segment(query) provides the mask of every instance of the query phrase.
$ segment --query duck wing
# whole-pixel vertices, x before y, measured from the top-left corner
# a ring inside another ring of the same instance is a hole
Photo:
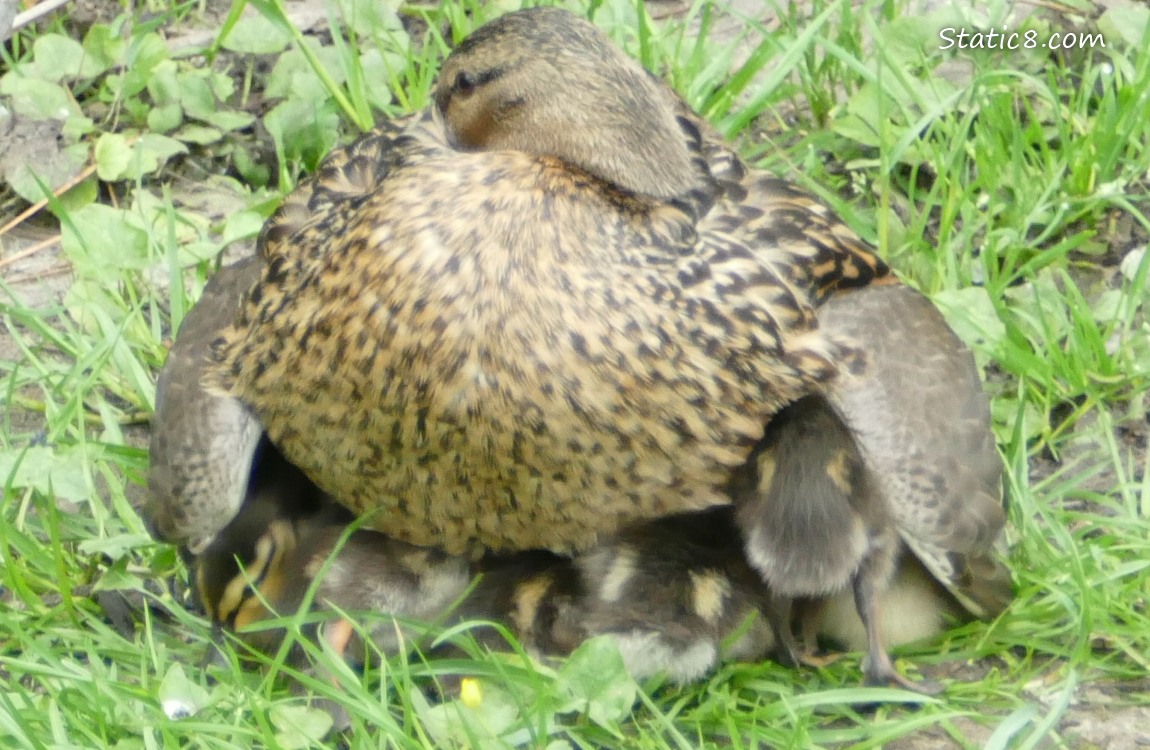
[[[1013,597],[1010,573],[999,557],[1006,518],[1002,499],[1003,467],[991,432],[989,407],[972,355],[925,296],[905,286],[881,285],[833,296],[818,311],[823,329],[854,341],[866,354],[866,364],[856,372],[844,373],[831,389],[831,400],[853,430],[880,484],[902,538],[924,565],[974,615],[986,618],[998,615]]]
[[[157,381],[156,406],[150,442],[150,460],[147,479],[148,497],[142,515],[156,538],[187,547],[194,554],[203,550],[239,509],[247,489],[252,463],[262,430],[255,415],[237,399],[207,392],[200,383],[211,351],[211,343],[238,315],[243,298],[260,277],[260,262],[252,256],[220,270],[206,285],[201,297],[185,317]]]

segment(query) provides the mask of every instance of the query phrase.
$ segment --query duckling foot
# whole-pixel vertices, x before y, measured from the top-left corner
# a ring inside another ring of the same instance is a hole
[[[868,649],[863,665],[865,684],[871,686],[885,686],[902,688],[925,695],[935,695],[941,693],[943,689],[941,684],[928,680],[916,683],[904,677],[897,672],[884,646],[879,624],[878,607],[879,596],[873,577],[864,573],[856,577],[854,584],[856,607],[867,633]]]
[[[812,650],[808,649],[803,651],[800,657],[802,665],[817,668],[821,668],[829,666],[837,662],[843,658],[844,654],[840,653],[816,653]]]
[[[900,688],[921,694],[925,696],[934,696],[943,692],[944,686],[940,683],[927,679],[917,682],[910,680],[897,672],[889,656],[885,651],[881,651],[876,659],[874,654],[869,654],[864,660],[864,683],[869,686]]]
[[[338,656],[344,657],[353,632],[353,627],[351,621],[345,618],[341,618],[324,624],[322,631],[322,637]]]

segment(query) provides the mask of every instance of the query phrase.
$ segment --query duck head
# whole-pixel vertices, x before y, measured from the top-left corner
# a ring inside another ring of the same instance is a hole
[[[532,8],[502,16],[477,29],[454,50],[442,67],[434,99],[444,119],[450,145],[461,150],[515,150],[535,155],[555,157],[629,192],[665,200],[681,196],[705,179],[692,159],[687,135],[678,119],[674,95],[590,23],[560,8]]]

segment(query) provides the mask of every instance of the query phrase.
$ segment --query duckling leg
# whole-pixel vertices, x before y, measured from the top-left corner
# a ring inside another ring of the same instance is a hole
[[[853,585],[856,607],[865,629],[867,637],[867,653],[862,662],[866,685],[899,687],[926,695],[935,695],[943,691],[943,685],[931,680],[913,682],[897,672],[883,642],[879,612],[880,588],[872,571],[865,568],[855,578]]]
[[[346,658],[346,651],[353,632],[352,622],[346,618],[340,618],[324,625],[322,629],[322,636],[324,640],[340,658]]]
[[[775,658],[784,666],[792,668],[798,667],[802,662],[802,655],[795,638],[792,620],[793,604],[794,598],[772,592],[767,610],[767,620],[773,633],[775,641]]]

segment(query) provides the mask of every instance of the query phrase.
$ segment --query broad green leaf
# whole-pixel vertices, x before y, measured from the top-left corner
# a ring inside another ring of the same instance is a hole
[[[210,82],[206,76],[193,73],[187,73],[179,77],[180,95],[180,100],[185,110],[190,117],[202,120],[216,112],[219,106],[219,102]]]
[[[34,446],[27,449],[0,451],[0,484],[10,481],[13,487],[34,489],[42,494],[77,501],[87,500],[94,491],[88,477],[86,466],[93,457],[90,452],[81,447],[57,449],[45,446]]]
[[[302,161],[311,168],[334,147],[338,137],[339,115],[330,99],[321,104],[297,99],[289,99],[271,110],[264,118],[264,124],[286,161],[290,163]]]
[[[135,149],[139,159],[140,173],[144,174],[156,171],[170,158],[175,155],[187,153],[188,149],[184,144],[172,138],[159,134],[147,133],[139,137],[135,145]]]
[[[83,43],[84,50],[92,65],[99,65],[99,72],[104,72],[113,66],[124,54],[125,42],[113,32],[112,28],[103,24],[94,24],[85,37]]]
[[[177,128],[183,123],[183,111],[178,103],[172,103],[156,107],[148,111],[147,122],[148,128],[153,131],[161,133],[168,133]]]
[[[519,718],[519,705],[509,693],[493,684],[468,678],[472,685],[467,702],[455,700],[431,706],[420,695],[421,700],[413,700],[413,704],[427,731],[439,747],[462,747],[471,746],[473,740],[482,741],[480,747],[494,749],[515,747],[530,741],[532,735],[524,730],[512,731]]]
[[[226,245],[236,241],[253,238],[259,234],[264,222],[264,217],[254,211],[246,210],[232,213],[226,219],[221,242]]]
[[[133,39],[126,56],[124,73],[120,76],[110,76],[106,79],[113,93],[122,98],[132,98],[145,89],[156,67],[171,56],[166,45],[157,34],[151,33]]]
[[[177,139],[186,143],[192,143],[200,145],[204,145],[217,142],[222,139],[223,134],[219,129],[197,125],[187,125],[172,135]]]
[[[1097,24],[1099,30],[1106,39],[1120,38],[1132,48],[1136,48],[1145,41],[1150,30],[1150,7],[1130,3],[1113,5],[1098,19]]]
[[[129,223],[127,211],[102,204],[91,204],[69,214],[61,226],[61,245],[65,255],[76,265],[77,270],[95,279],[106,279],[110,284],[119,281],[125,269],[142,269],[148,267],[150,260],[148,253],[148,237],[143,231]]]
[[[404,32],[402,22],[398,14],[399,2],[382,2],[375,0],[338,0],[339,10],[346,24],[362,36],[378,35],[384,32]]]
[[[162,106],[180,102],[181,96],[181,78],[177,64],[171,60],[161,60],[155,67],[147,82],[147,90],[152,99],[154,104]]]
[[[292,98],[310,101],[324,101],[330,97],[330,93],[305,56],[297,49],[293,49],[280,56],[267,81],[265,93],[269,99],[280,98]],[[326,69],[336,83],[343,83],[346,79],[345,72],[337,49],[309,38],[305,41],[322,66]]]
[[[58,34],[49,33],[38,37],[33,44],[33,55],[37,74],[44,79],[58,82],[64,79],[83,79],[93,77],[103,72],[104,66],[96,59],[88,55],[82,45],[74,39]]]
[[[201,116],[199,119],[214,127],[224,131],[232,131],[247,127],[253,123],[255,118],[250,113],[239,111],[221,110]]]
[[[261,15],[242,17],[233,27],[221,44],[224,48],[234,52],[257,55],[283,52],[291,42],[291,36],[279,26]]]
[[[385,83],[391,79],[393,73],[402,68],[402,60],[399,56],[385,55],[376,49],[372,49],[361,55],[360,60],[366,85],[368,98],[372,106],[377,109],[383,109],[392,103],[393,97],[391,91]]]
[[[605,728],[612,728],[629,715],[638,697],[638,686],[627,671],[615,640],[609,636],[599,636],[586,641],[575,650],[558,672],[557,692],[568,699],[561,711],[577,711],[586,713],[591,720]]]
[[[324,710],[297,704],[279,704],[272,707],[269,712],[269,717],[276,730],[277,745],[284,750],[298,750],[320,743],[333,726],[333,717]]]
[[[1006,335],[1006,329],[998,313],[985,288],[981,287],[969,287],[964,289],[942,291],[933,296],[932,300],[958,335],[967,345],[991,352],[998,351]]]
[[[12,109],[17,113],[37,119],[63,119],[73,115],[82,115],[79,107],[65,88],[55,83],[38,78],[29,78],[10,73],[0,78],[0,93],[10,97]]]
[[[95,145],[94,152],[97,168],[97,173],[100,179],[106,182],[117,181],[124,178],[132,161],[132,148],[125,136],[117,133],[105,133],[100,136]]]

